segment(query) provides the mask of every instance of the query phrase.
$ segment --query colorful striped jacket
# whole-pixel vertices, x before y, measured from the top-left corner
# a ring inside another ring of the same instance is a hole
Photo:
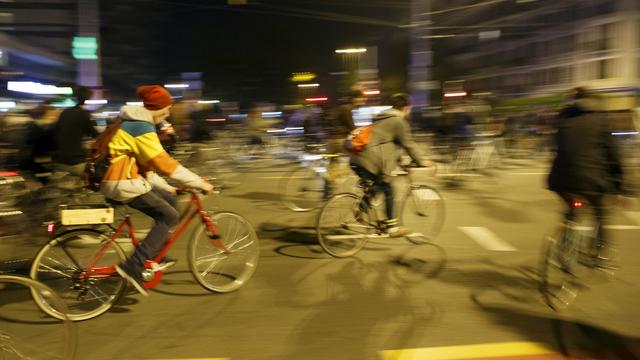
[[[198,188],[205,186],[204,180],[184,167],[167,153],[163,148],[157,135],[151,113],[143,107],[137,106],[122,106],[120,115],[122,120],[120,127],[109,143],[109,149],[110,165],[102,181],[100,189],[103,195],[111,199],[119,201],[127,201],[149,192],[154,187],[171,189],[167,183],[159,174],[169,177],[187,187]]]

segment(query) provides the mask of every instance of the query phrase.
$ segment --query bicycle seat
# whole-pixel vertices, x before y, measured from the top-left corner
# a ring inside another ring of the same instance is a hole
[[[117,200],[106,198],[106,202],[111,205],[114,206],[124,206],[127,205],[123,202]]]

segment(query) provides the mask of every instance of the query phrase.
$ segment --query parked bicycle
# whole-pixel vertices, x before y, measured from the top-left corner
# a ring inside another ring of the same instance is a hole
[[[371,184],[361,181],[360,186],[364,195],[349,193],[344,193],[333,196],[323,207],[318,215],[316,227],[318,239],[321,246],[329,255],[339,258],[353,256],[361,250],[369,239],[385,238],[389,237],[385,230],[384,201],[384,195],[376,192]],[[445,218],[445,207],[443,198],[438,190],[428,185],[414,183],[412,174],[407,170],[395,172],[397,177],[404,177],[408,179],[403,187],[401,205],[397,208],[401,210],[400,223],[414,232],[406,236],[409,241],[416,244],[426,243],[436,238],[442,228]]]
[[[31,291],[37,293],[53,307],[62,313],[66,313],[64,302],[56,294],[52,289],[37,281],[22,276],[0,275],[0,359],[6,360],[21,359],[36,359],[69,360],[74,359],[77,345],[77,330],[74,323],[63,315],[61,320],[40,319],[41,312],[36,309],[31,302],[19,301],[11,302],[15,299],[23,299],[23,293]]]
[[[117,227],[109,226],[108,231],[103,231],[90,227],[70,230],[60,234],[45,245],[37,254],[33,262],[30,273],[31,277],[48,285],[62,297],[69,310],[66,314],[53,307],[37,292],[32,292],[33,298],[42,310],[53,317],[70,319],[76,321],[94,318],[109,310],[124,292],[126,281],[115,272],[115,265],[125,260],[125,253],[116,240],[123,236],[129,236],[134,246],[139,245],[129,213],[125,212],[124,217]],[[259,254],[258,238],[251,224],[240,215],[230,212],[215,212],[205,209],[197,192],[193,190],[185,190],[191,196],[187,206],[182,212],[180,221],[168,238],[165,245],[152,261],[146,261],[143,276],[147,289],[158,285],[162,277],[162,272],[156,265],[187,229],[194,218],[201,219],[201,226],[194,228],[188,247],[188,259],[191,272],[199,284],[211,291],[224,293],[239,289],[251,278],[257,266]],[[98,219],[92,223],[113,223],[113,208],[76,209],[72,207],[62,211],[77,212],[69,214],[71,219],[83,219],[82,211]]]

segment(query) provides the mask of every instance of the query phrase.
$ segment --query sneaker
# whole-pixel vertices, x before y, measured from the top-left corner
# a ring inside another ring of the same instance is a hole
[[[407,228],[400,226],[392,226],[386,229],[386,231],[389,236],[393,238],[402,237],[404,237],[412,233],[411,232],[408,228]]]
[[[393,238],[399,237],[403,237],[410,234],[411,232],[410,230],[404,227],[398,225],[398,220],[394,218],[395,219],[389,219],[384,221],[385,226],[386,224],[386,228],[385,230],[388,235]]]
[[[129,282],[138,292],[144,296],[148,296],[149,295],[144,285],[144,281],[143,281],[141,272],[131,266],[128,266],[124,264],[120,264],[115,266],[115,270],[121,277]]]
[[[152,270],[155,272],[163,271],[173,266],[177,263],[177,259],[168,256],[164,256],[158,263],[154,263],[153,267],[152,265]]]

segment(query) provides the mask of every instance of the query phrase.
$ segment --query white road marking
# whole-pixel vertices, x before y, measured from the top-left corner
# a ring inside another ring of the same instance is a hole
[[[624,211],[625,215],[626,215],[633,220],[633,222],[639,225],[640,225],[640,211]]]
[[[484,227],[465,227],[461,226],[459,229],[483,247],[489,250],[494,251],[516,251],[517,249],[499,237],[488,229]]]
[[[603,228],[610,230],[639,230],[640,228],[640,226],[636,225],[607,225]]]

